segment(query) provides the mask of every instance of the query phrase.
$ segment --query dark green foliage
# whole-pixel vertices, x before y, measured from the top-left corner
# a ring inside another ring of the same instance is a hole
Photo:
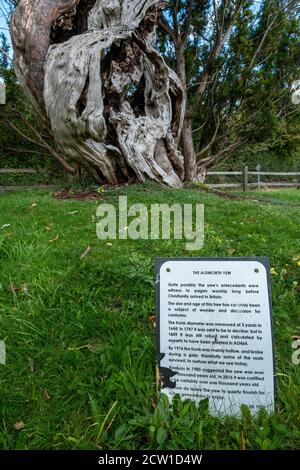
[[[215,18],[212,0],[199,1],[186,0],[178,2],[171,0],[168,5],[164,18],[172,29],[178,24],[178,31],[182,32],[186,25],[189,5],[194,4],[188,35],[185,40],[185,54],[187,73],[189,108],[189,114],[192,118],[195,149],[200,160],[208,159],[208,166],[214,166],[224,158],[230,158],[230,165],[234,168],[237,149],[245,146],[244,156],[249,151],[248,165],[252,164],[252,154],[257,149],[259,159],[266,157],[268,161],[267,166],[272,168],[272,155],[279,155],[283,166],[287,160],[292,167],[300,147],[300,108],[291,104],[291,88],[293,81],[299,78],[300,48],[299,2],[278,0],[263,0],[259,5],[254,0],[242,1],[218,1],[218,18],[224,18],[222,29]],[[176,67],[176,39],[162,27],[159,44],[171,66]],[[264,147],[264,152],[259,151],[260,146]]]
[[[0,105],[0,168],[33,168],[41,171],[39,175],[22,176],[12,174],[8,175],[0,174],[0,185],[32,185],[42,183],[46,183],[65,178],[63,171],[46,149],[38,145],[37,143],[41,137],[52,146],[54,145],[47,134],[47,130],[40,127],[34,114],[31,105],[25,97],[19,85],[14,72],[11,66],[11,61],[10,57],[12,53],[11,48],[4,33],[0,32],[0,81],[4,82],[6,86],[6,105]],[[38,134],[30,129],[30,125],[37,130]]]

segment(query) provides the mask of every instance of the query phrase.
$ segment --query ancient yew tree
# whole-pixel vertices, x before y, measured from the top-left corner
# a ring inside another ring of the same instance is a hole
[[[151,179],[176,187],[181,185],[184,171],[183,157],[177,149],[185,112],[185,92],[179,78],[167,65],[158,52],[154,49],[155,33],[159,15],[164,3],[160,0],[21,0],[12,16],[11,29],[14,51],[14,65],[19,80],[40,118],[51,131],[61,152],[67,160],[79,164],[97,181],[106,181],[114,184],[122,181]]]

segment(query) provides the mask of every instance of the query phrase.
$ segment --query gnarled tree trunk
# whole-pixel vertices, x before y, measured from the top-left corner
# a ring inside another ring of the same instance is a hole
[[[12,17],[11,28],[15,58],[15,69],[21,83],[39,115],[50,127],[57,143],[66,158],[77,162],[98,181],[116,183],[132,179],[140,181],[151,179],[176,187],[180,186],[184,175],[184,164],[182,155],[177,149],[177,143],[182,129],[185,112],[185,93],[179,78],[168,66],[153,46],[158,18],[162,4],[161,0],[21,0]]]

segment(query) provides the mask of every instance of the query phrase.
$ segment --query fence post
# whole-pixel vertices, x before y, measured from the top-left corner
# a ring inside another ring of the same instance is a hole
[[[6,103],[6,84],[2,82],[0,82],[0,105],[5,105]]]
[[[260,172],[262,168],[262,166],[258,164],[256,168],[257,174],[257,181],[258,189],[260,192],[261,186],[261,177]]]
[[[243,191],[246,192],[248,191],[249,175],[249,171],[248,166],[246,166],[243,171]]]
[[[300,190],[300,161],[298,164],[298,170],[299,174],[297,178],[297,189]]]

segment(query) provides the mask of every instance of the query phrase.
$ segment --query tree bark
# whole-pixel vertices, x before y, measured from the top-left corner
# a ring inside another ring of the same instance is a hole
[[[197,167],[196,156],[194,148],[193,138],[192,123],[190,119],[186,116],[185,122],[183,128],[182,134],[183,144],[183,148],[185,163],[185,180],[190,181],[195,181],[197,178]]]
[[[14,60],[17,76],[41,118],[50,126],[56,142],[65,157],[81,166],[99,182],[106,181],[113,184],[134,179],[141,181],[151,179],[175,187],[181,186],[184,173],[184,159],[177,149],[178,139],[182,131],[186,100],[186,94],[180,80],[154,48],[155,32],[161,7],[161,0],[74,0],[21,0],[12,17],[11,28],[14,51]]]
[[[196,179],[197,175],[197,167],[196,156],[194,148],[192,126],[192,122],[188,115],[188,109],[186,109],[183,126],[182,133],[183,150],[185,166],[185,180],[192,181]],[[177,73],[183,85],[184,90],[185,94],[185,98],[187,101],[187,78],[185,57],[184,48],[184,43],[178,37],[175,41],[176,47],[177,69]]]

